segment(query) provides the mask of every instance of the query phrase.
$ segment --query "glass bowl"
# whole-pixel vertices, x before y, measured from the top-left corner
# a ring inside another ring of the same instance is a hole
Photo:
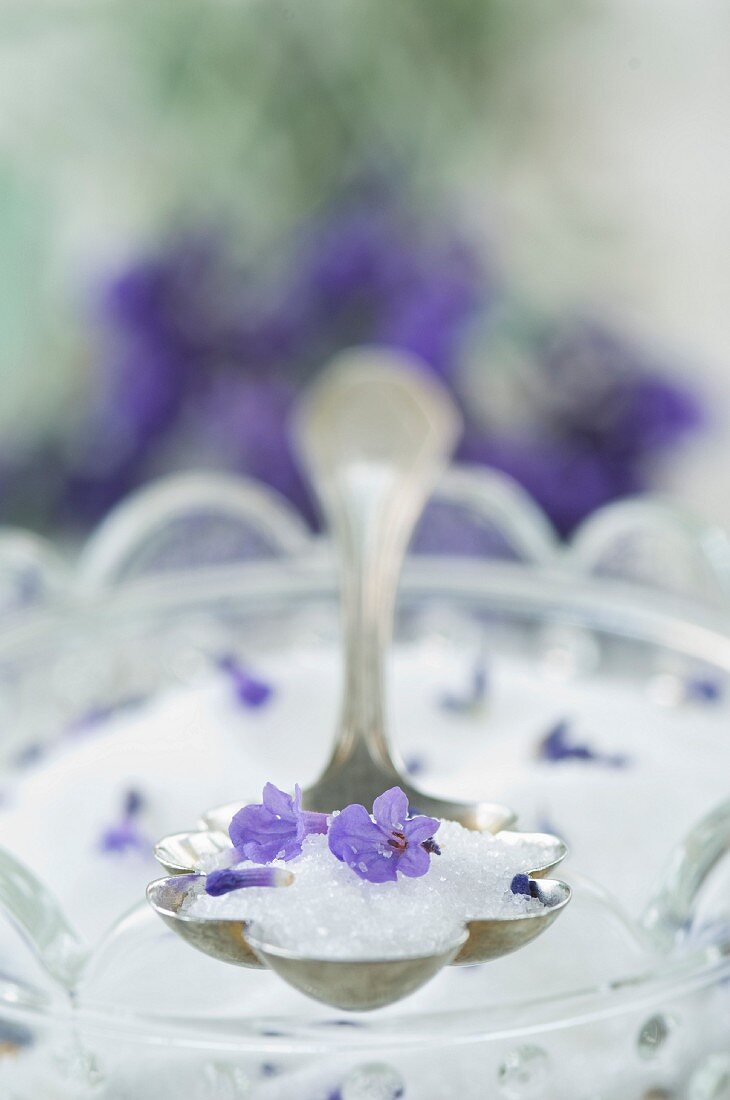
[[[349,1100],[517,1098],[575,1100],[719,1099],[730,1095],[730,897],[724,854],[730,842],[726,689],[730,672],[727,537],[655,501],[614,505],[591,519],[568,547],[558,543],[544,517],[513,484],[484,470],[454,469],[445,477],[417,534],[403,579],[389,687],[394,742],[419,783],[440,792],[507,801],[518,809],[521,828],[549,827],[564,834],[572,853],[563,873],[575,897],[554,928],[524,951],[486,966],[449,970],[399,1005],[369,1014],[336,1013],[283,986],[273,974],[228,967],[195,952],[169,932],[144,902],[145,883],[158,875],[148,849],[158,835],[187,828],[211,805],[257,795],[264,780],[308,783],[323,766],[336,720],[339,670],[336,574],[327,542],[312,538],[289,507],[255,483],[211,475],[174,478],[139,493],[111,514],[70,567],[53,548],[21,532],[0,537],[2,732],[0,739],[0,1095],[22,1100],[51,1097]],[[256,707],[237,701],[220,661],[232,655],[273,687],[273,702]],[[144,794],[143,811],[118,821],[122,796],[131,786]],[[555,724],[570,730],[566,748],[553,752]]]

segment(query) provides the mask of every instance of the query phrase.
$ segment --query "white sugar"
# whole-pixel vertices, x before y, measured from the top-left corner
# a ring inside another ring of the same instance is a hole
[[[201,893],[190,902],[185,912],[192,916],[250,920],[266,942],[316,958],[389,958],[430,953],[444,949],[457,940],[467,919],[507,917],[543,910],[539,899],[512,893],[510,885],[515,874],[532,869],[544,859],[545,849],[530,843],[514,848],[489,835],[472,832],[453,822],[443,821],[436,837],[442,855],[432,855],[429,873],[415,880],[399,875],[397,882],[374,884],[363,880],[330,853],[325,835],[308,836],[300,856],[284,865],[296,875],[294,884],[286,888],[248,888],[215,898]],[[246,861],[240,867],[252,866]]]

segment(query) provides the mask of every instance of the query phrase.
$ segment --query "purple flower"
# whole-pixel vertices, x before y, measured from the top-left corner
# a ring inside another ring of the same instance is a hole
[[[295,877],[288,871],[278,868],[262,867],[237,870],[230,868],[216,870],[209,873],[206,877],[205,889],[207,894],[217,897],[240,889],[254,887],[281,887],[291,885]]]
[[[372,817],[361,804],[351,804],[331,819],[328,840],[330,850],[340,861],[344,862],[361,878],[376,883],[396,880],[398,871],[409,877],[420,877],[428,872],[430,864],[430,854],[438,850],[432,839],[441,824],[437,819],[420,815],[409,818],[408,796],[398,787],[393,787],[374,800]]]
[[[196,402],[187,442],[188,448],[200,462],[222,468],[238,470],[266,484],[292,502],[313,525],[318,519],[317,511],[298,462],[290,429],[291,415],[296,402],[297,390],[294,379],[279,373],[268,372],[263,378],[246,371],[224,373],[211,381],[203,398]]]
[[[596,763],[615,768],[622,768],[629,762],[625,755],[617,754],[604,754],[592,748],[588,745],[573,741],[570,736],[570,723],[566,720],[562,720],[543,737],[538,746],[538,758],[545,762],[556,763],[568,760],[573,760]]]
[[[276,859],[291,860],[301,853],[304,839],[311,833],[327,833],[327,814],[304,811],[301,806],[301,788],[296,784],[293,797],[280,790],[270,782],[263,789],[262,804],[247,805],[235,814],[229,826],[230,839],[242,857],[258,863],[269,863]]]
[[[245,706],[252,709],[257,709],[267,703],[273,695],[273,687],[265,681],[255,676],[250,672],[232,655],[228,655],[221,658],[218,662],[219,668],[230,676],[233,683],[237,699]]]
[[[144,807],[144,801],[140,793],[135,790],[129,790],[124,798],[123,807],[120,822],[103,832],[100,844],[101,850],[106,853],[121,853],[131,850],[146,852],[149,847],[149,842],[139,828],[138,818]]]
[[[507,474],[523,486],[545,511],[561,534],[568,535],[584,517],[599,507],[616,499],[639,492],[645,486],[635,463],[620,461],[604,454],[587,441],[554,434],[543,426],[526,432],[492,433],[480,426],[469,425],[457,456],[464,461],[491,466]]]
[[[510,886],[511,892],[516,895],[523,895],[538,899],[542,901],[542,895],[538,883],[523,872],[513,876]]]
[[[536,367],[529,383],[515,393],[515,406],[527,412],[526,422],[499,429],[470,420],[458,456],[468,461],[492,465],[513,477],[540,503],[561,534],[568,534],[593,510],[612,501],[641,492],[650,486],[656,458],[703,426],[707,416],[697,395],[683,383],[663,374],[653,357],[593,321],[579,320],[530,325],[519,315],[505,335],[516,343],[519,356]]]

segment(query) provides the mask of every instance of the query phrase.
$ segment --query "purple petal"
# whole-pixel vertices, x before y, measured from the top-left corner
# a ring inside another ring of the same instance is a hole
[[[433,837],[440,827],[440,820],[429,817],[420,815],[411,819],[406,822],[403,830],[408,843],[409,848],[419,845]]]
[[[344,861],[360,878],[373,883],[380,883],[396,880],[399,863],[398,857],[390,851],[386,852],[380,851],[374,849],[366,850],[359,849],[345,842],[343,849],[344,855]]]
[[[294,820],[296,815],[295,810],[295,803],[291,796],[279,789],[273,784],[269,782],[264,787],[262,801],[265,808],[271,813],[279,817],[289,820]],[[301,793],[299,790],[299,799],[301,802]]]
[[[379,851],[384,842],[382,830],[372,821],[366,808],[360,804],[352,804],[333,817],[329,828],[328,839],[329,849],[336,858],[344,862],[349,862],[345,854],[345,846],[357,852]]]
[[[402,831],[408,816],[408,798],[401,788],[395,786],[376,798],[373,804],[373,814],[378,825],[390,832],[395,831]]]
[[[220,896],[239,889],[253,887],[277,887],[290,885],[295,877],[288,871],[278,868],[265,868],[237,869],[222,869],[213,871],[206,876],[205,891],[212,896]]]
[[[229,834],[234,846],[248,858],[257,862],[269,862],[277,858],[291,859],[301,851],[296,818],[285,820],[278,818],[262,805],[251,805],[245,807],[234,816],[229,827]]]
[[[420,844],[415,846],[410,845],[401,855],[398,861],[398,870],[407,877],[420,877],[426,874],[430,867],[430,854]]]
[[[308,811],[302,810],[299,816],[299,825],[298,834],[301,840],[311,834],[327,834],[329,826],[329,815],[320,812]]]

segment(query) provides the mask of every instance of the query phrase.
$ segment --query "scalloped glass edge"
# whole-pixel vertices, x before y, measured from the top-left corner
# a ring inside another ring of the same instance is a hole
[[[279,494],[251,478],[220,473],[183,473],[152,482],[115,506],[69,563],[51,541],[13,528],[0,528],[0,608],[5,614],[18,613],[44,605],[84,601],[156,572],[153,554],[183,546],[190,556],[171,571],[225,566],[261,558],[306,557],[316,553],[323,540],[313,535],[297,511]],[[730,605],[730,535],[721,526],[704,521],[676,504],[649,496],[626,499],[606,506],[585,519],[568,542],[561,542],[545,513],[517,483],[499,472],[482,467],[454,465],[444,474],[431,499],[455,509],[474,527],[491,530],[508,547],[516,564],[553,569],[588,578],[606,576],[650,589],[682,595],[708,606]],[[228,540],[228,558],[216,561],[197,560],[189,528],[197,522],[199,532],[214,521]],[[488,562],[493,556],[488,552],[477,556]]]

